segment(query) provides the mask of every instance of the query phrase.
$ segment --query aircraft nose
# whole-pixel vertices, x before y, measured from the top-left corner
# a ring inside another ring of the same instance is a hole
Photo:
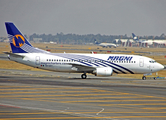
[[[161,70],[165,68],[163,65],[158,63],[158,69]]]

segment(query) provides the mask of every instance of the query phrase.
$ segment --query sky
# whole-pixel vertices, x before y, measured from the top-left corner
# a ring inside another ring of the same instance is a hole
[[[7,36],[4,22],[13,22],[19,29],[23,34],[30,35],[34,33],[39,34],[51,34],[55,35],[58,33],[71,34],[69,33],[83,35],[87,34],[116,35],[123,35],[127,34],[127,36],[131,36],[132,31],[137,35],[142,36],[150,36],[148,35],[160,36],[163,32],[166,36],[166,0],[0,0],[0,36]]]

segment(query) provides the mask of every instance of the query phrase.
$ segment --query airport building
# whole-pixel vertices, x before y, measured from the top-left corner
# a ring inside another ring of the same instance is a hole
[[[154,48],[166,48],[166,40],[151,40],[153,39],[147,40],[143,40],[135,41],[132,39],[116,39],[115,38],[114,43],[117,44],[122,47],[145,47],[149,48],[147,47]]]

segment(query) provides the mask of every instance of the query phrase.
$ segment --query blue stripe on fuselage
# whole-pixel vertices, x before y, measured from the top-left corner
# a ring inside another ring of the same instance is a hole
[[[84,64],[88,66],[90,66],[94,65],[98,67],[100,65],[104,67],[106,67],[106,65],[113,68],[114,69],[115,69],[125,74],[127,73],[123,71],[124,70],[118,69],[121,68],[127,71],[132,74],[134,74],[132,71],[124,67],[114,63],[106,61],[102,59],[94,58],[96,57],[91,57],[83,55],[79,55],[69,54],[53,54],[60,57],[62,57],[73,60],[86,60],[88,61],[90,59],[96,61],[94,60],[101,61],[105,61],[100,63],[87,62],[83,62],[81,61],[80,63]],[[115,66],[116,66],[119,67],[120,68],[117,68]],[[80,61],[76,61],[78,62]],[[113,66],[111,65],[115,65]]]

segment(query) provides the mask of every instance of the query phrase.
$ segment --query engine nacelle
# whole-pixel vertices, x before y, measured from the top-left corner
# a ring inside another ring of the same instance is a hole
[[[113,73],[113,69],[110,67],[102,67],[100,68],[95,68],[97,69],[93,72],[98,76],[111,76]]]

